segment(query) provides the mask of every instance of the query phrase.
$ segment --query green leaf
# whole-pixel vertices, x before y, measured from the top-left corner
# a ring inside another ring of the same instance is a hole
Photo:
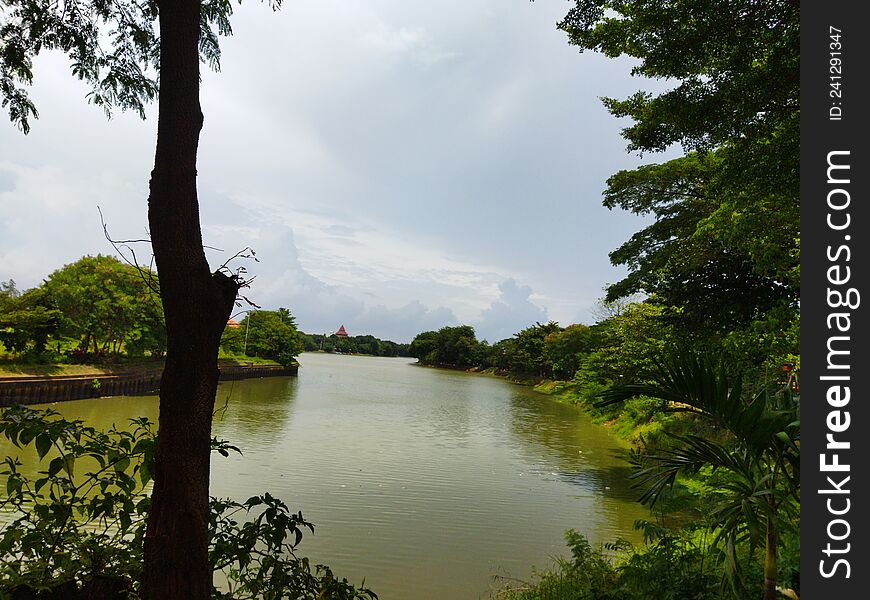
[[[38,456],[41,461],[52,447],[52,441],[50,437],[46,434],[39,434],[35,440],[35,444]]]
[[[56,457],[49,463],[48,474],[51,477],[56,476],[64,467],[64,461],[62,457]]]
[[[74,469],[75,457],[71,455],[64,455],[63,460],[63,467],[67,474],[72,478],[74,474]]]
[[[21,444],[26,445],[30,443],[37,434],[36,430],[28,428],[23,430],[19,435],[19,440]]]
[[[139,475],[140,481],[143,487],[151,480],[152,476],[149,465],[148,466],[148,461],[143,461],[139,467]]]

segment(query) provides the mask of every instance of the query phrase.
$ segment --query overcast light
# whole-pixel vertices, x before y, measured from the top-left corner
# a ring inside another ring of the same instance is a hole
[[[643,225],[641,219],[600,206],[606,179],[617,170],[634,167],[640,160],[627,154],[619,132],[624,125],[607,113],[598,97],[624,96],[651,83],[629,77],[630,63],[578,52],[554,26],[570,5],[562,1],[471,0],[424,3],[393,1],[290,0],[278,14],[255,2],[236,8],[234,37],[223,41],[223,72],[203,74],[202,99],[205,121],[199,152],[199,189],[205,241],[213,267],[247,245],[255,249],[260,262],[245,265],[256,278],[248,295],[265,308],[289,307],[306,333],[331,332],[343,323],[351,335],[368,334],[406,343],[418,332],[458,323],[474,324],[479,336],[495,342],[537,321],[586,322],[603,286],[623,274],[609,265],[608,253]],[[153,160],[156,120],[118,114],[111,122],[85,100],[86,89],[71,77],[64,57],[52,54],[37,61],[33,94],[41,116],[27,137],[7,122],[0,132],[0,280],[15,279],[22,290],[38,284],[48,273],[86,254],[114,253],[101,232],[99,205],[115,238],[145,237],[147,184]]]

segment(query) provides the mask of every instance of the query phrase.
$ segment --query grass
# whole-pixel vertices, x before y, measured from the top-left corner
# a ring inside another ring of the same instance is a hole
[[[163,359],[151,358],[127,359],[121,356],[118,360],[97,364],[32,363],[0,358],[0,377],[12,378],[19,377],[88,376],[110,375],[135,371],[160,371],[163,367]],[[257,357],[239,356],[226,356],[219,359],[219,366],[277,365],[278,363],[274,361]]]

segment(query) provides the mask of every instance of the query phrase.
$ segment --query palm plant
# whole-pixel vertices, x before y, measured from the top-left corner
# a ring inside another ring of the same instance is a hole
[[[659,366],[659,374],[652,383],[619,385],[602,393],[597,406],[611,405],[641,395],[663,400],[663,411],[688,412],[699,416],[726,432],[725,441],[715,441],[698,436],[669,434],[673,443],[670,447],[632,452],[636,470],[632,476],[644,490],[640,501],[653,506],[664,491],[673,485],[678,475],[694,473],[706,466],[729,474],[722,487],[727,491],[727,498],[711,514],[717,533],[713,544],[724,549],[726,572],[736,595],[745,597],[746,591],[740,579],[736,550],[739,544],[748,543],[751,556],[756,547],[764,547],[764,600],[775,600],[776,593],[778,540],[781,532],[799,507],[799,439],[800,425],[796,410],[775,410],[771,408],[766,391],[748,397],[740,374],[729,377],[725,363],[705,356],[681,352]]]

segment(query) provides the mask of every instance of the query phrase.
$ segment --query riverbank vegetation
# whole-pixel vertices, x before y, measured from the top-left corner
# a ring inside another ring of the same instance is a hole
[[[0,377],[21,374],[69,374],[161,368],[166,350],[166,329],[159,293],[159,277],[149,268],[127,264],[113,257],[99,255],[84,257],[52,273],[37,287],[22,291],[13,280],[0,283]],[[226,364],[237,362],[272,362],[287,366],[297,365],[296,357],[303,351],[319,351],[392,357],[408,355],[408,345],[380,339],[370,335],[341,337],[324,334],[307,334],[299,331],[294,317],[286,307],[275,310],[249,310],[239,322],[230,319],[221,337],[218,357]]]
[[[604,205],[648,217],[653,221],[609,254],[613,264],[627,269],[627,275],[607,288],[600,319],[590,324],[537,323],[502,341],[478,341],[470,325],[419,333],[407,350],[423,364],[493,371],[519,380],[541,382],[553,393],[579,403],[635,441],[633,459],[639,499],[661,508],[693,509],[695,521],[674,530],[642,523],[649,544],[637,550],[620,542],[598,550],[577,533],[568,534],[572,556],[528,586],[510,586],[500,593],[507,599],[580,598],[765,598],[799,595],[799,385],[800,267],[799,174],[799,5],[793,1],[625,2],[614,0],[578,0],[559,26],[578,49],[634,59],[633,73],[666,81],[667,91],[604,100],[612,115],[632,121],[623,131],[629,151],[646,154],[682,148],[681,156],[612,175],[603,194]],[[153,467],[134,453],[151,445],[124,436],[88,453],[108,480],[91,479],[95,497],[84,495],[66,453],[51,459],[41,480],[25,483],[7,460],[7,495],[24,515],[2,538],[8,581],[27,586],[92,585],[87,573],[124,577],[141,570],[141,519],[150,507],[146,499],[133,500],[123,486],[144,486]],[[43,286],[20,293],[11,280],[0,287],[0,341],[8,353],[49,362],[94,360],[107,356],[160,357],[167,351],[163,309],[154,291],[159,282],[151,271],[99,256],[85,258],[49,276]],[[176,264],[179,238],[201,251],[198,230],[161,235],[174,205],[196,215],[196,201],[168,202],[158,192],[153,230],[165,283],[175,285],[176,322],[198,325],[183,334],[206,340],[202,307],[213,307],[208,321],[223,326],[242,279],[209,272],[203,257],[195,266]],[[241,539],[265,541],[293,556],[284,536],[299,534],[305,523],[262,495],[240,505],[213,505],[210,538],[235,549]],[[304,346],[288,312],[257,311],[246,316],[243,352],[287,362]],[[206,441],[213,394],[186,389],[188,371],[208,373],[209,354],[185,349],[172,372],[176,396],[208,399],[186,418],[200,417],[199,439]],[[270,538],[267,530],[235,530],[220,516],[225,509],[246,511],[264,503],[285,521],[280,539]],[[11,418],[3,431],[22,443],[33,442],[42,457],[59,442],[24,414]],[[83,529],[73,536],[73,509],[106,524],[110,516],[130,538],[102,539]],[[185,445],[166,451],[163,476],[174,475]],[[208,25],[217,13],[185,20],[195,47],[201,22]],[[162,440],[190,438],[189,423],[176,422]],[[242,328],[224,334],[226,353],[237,352]],[[199,273],[196,299],[180,291],[193,272]],[[93,448],[81,442],[81,423],[62,436],[73,436],[75,448]],[[251,553],[226,558],[237,569],[251,564]],[[277,570],[253,575],[251,587],[270,581]],[[195,190],[195,185],[152,185],[152,190]],[[177,559],[198,548],[187,540],[178,544]],[[295,582],[281,579],[281,590],[292,590]],[[70,552],[54,552],[71,539]],[[198,470],[207,477],[207,456]],[[383,351],[369,342],[369,354]]]
[[[99,255],[84,257],[53,272],[37,287],[21,292],[13,280],[0,283],[0,372],[15,373],[75,374],[83,369],[87,372],[162,368],[166,347],[166,328],[159,292],[159,277],[149,268],[124,263],[114,257]],[[297,364],[296,357],[303,349],[302,334],[298,331],[294,318],[285,307],[276,311],[262,310],[249,311],[240,323],[229,322],[221,338],[220,357],[226,365],[236,362],[273,362],[286,366]]]
[[[385,357],[405,357],[410,356],[408,352],[409,345],[381,339],[368,335],[340,337],[333,334],[308,334],[302,333],[302,339],[304,351],[321,351],[330,353],[357,354]]]
[[[494,344],[477,341],[471,327],[453,327],[417,335],[410,350],[424,364],[490,369],[515,379],[544,382],[541,388],[583,406],[636,443],[632,458],[639,499],[654,505],[674,498],[673,486],[689,477],[688,499],[699,517],[688,528],[662,535],[654,544],[613,557],[590,549],[582,537],[569,538],[574,560],[559,563],[535,584],[506,589],[503,598],[773,598],[799,595],[799,350],[800,306],[799,133],[799,9],[794,2],[633,2],[578,0],[559,26],[578,49],[634,59],[633,73],[669,82],[662,93],[639,92],[625,99],[604,99],[613,116],[631,119],[623,132],[629,151],[647,154],[682,148],[681,156],[612,175],[603,196],[604,205],[652,218],[652,222],[610,253],[611,263],[628,269],[626,277],[607,287],[601,317],[591,325],[536,324]],[[709,542],[686,549],[687,532],[700,526]]]

